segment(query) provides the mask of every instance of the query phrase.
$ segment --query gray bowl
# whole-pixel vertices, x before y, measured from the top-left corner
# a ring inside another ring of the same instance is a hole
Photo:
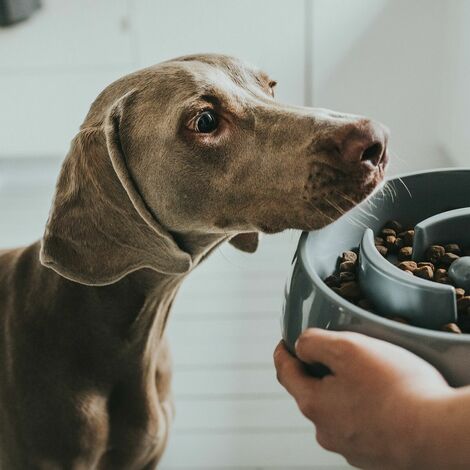
[[[293,353],[295,341],[303,330],[309,327],[317,327],[326,329],[356,331],[404,347],[434,365],[453,387],[470,384],[470,334],[459,335],[402,324],[369,312],[345,300],[328,287],[322,280],[335,271],[338,257],[342,252],[360,246],[366,226],[376,232],[389,220],[397,220],[406,225],[413,225],[434,215],[458,208],[470,207],[470,169],[446,169],[415,173],[386,181],[386,190],[379,191],[337,221],[318,231],[302,233],[286,286],[282,320],[282,337]]]

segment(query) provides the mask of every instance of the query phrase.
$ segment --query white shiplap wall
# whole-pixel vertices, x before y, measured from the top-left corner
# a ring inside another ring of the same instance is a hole
[[[0,246],[13,246],[31,242],[41,235],[60,161],[94,97],[111,81],[135,69],[181,54],[207,51],[234,54],[263,67],[279,82],[277,96],[288,103],[303,104],[305,96],[305,2],[276,0],[194,0],[158,1],[152,0],[43,0],[43,9],[28,21],[14,28],[0,31]],[[272,351],[280,336],[279,318],[284,281],[298,237],[297,233],[289,233],[264,238],[256,255],[245,255],[226,245],[219,250],[186,281],[176,301],[169,329],[175,364],[174,389],[178,416],[161,469],[318,469],[348,468],[342,458],[322,450],[315,442],[312,426],[300,415],[293,402],[276,382],[272,361]]]

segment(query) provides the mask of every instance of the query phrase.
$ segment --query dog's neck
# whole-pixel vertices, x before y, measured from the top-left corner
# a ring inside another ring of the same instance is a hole
[[[130,334],[131,341],[139,347],[145,348],[142,352],[150,358],[153,354],[164,332],[171,306],[181,284],[189,273],[179,274],[166,274],[157,272],[150,269],[143,269],[129,275],[130,286],[143,294],[145,300],[141,309],[131,327]],[[182,250],[190,254],[193,261],[191,271],[197,267],[209,254],[229,237],[218,234],[206,234],[188,233],[186,234],[174,234],[175,239]]]
[[[229,236],[224,234],[225,235],[210,233],[204,233],[190,232],[188,233],[173,233],[173,236],[179,247],[191,255],[193,262],[193,269],[198,265],[215,249],[222,243],[227,240],[228,240]]]

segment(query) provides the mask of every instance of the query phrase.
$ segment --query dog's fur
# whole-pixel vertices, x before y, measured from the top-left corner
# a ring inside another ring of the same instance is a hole
[[[107,87],[94,102],[66,158],[58,180],[55,197],[42,241],[24,248],[0,252],[0,469],[153,469],[164,449],[172,416],[169,356],[164,331],[172,301],[184,277],[218,245],[227,240],[242,250],[255,251],[259,232],[275,233],[290,228],[309,230],[324,226],[369,194],[384,177],[386,134],[382,127],[360,117],[278,104],[273,100],[271,80],[262,72],[235,59],[215,54],[179,58],[126,76]],[[211,107],[219,117],[219,128],[211,134],[198,133],[194,123],[200,111]],[[378,141],[381,152],[373,163],[361,157],[362,144]]]

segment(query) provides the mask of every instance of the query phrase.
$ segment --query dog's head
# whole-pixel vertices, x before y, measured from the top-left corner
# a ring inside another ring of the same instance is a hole
[[[274,82],[264,73],[233,58],[217,55],[198,55],[175,59],[127,76],[110,85],[95,101],[63,165],[42,246],[41,261],[69,279],[93,285],[110,283],[139,268],[148,267],[164,273],[183,273],[190,269],[192,262],[191,250],[184,243],[185,237],[211,236],[229,239],[236,247],[249,251],[256,249],[258,232],[274,233],[289,228],[312,230],[326,225],[366,197],[382,180],[387,160],[387,134],[382,126],[362,117],[336,113],[327,110],[297,107],[277,103],[273,96]]]

